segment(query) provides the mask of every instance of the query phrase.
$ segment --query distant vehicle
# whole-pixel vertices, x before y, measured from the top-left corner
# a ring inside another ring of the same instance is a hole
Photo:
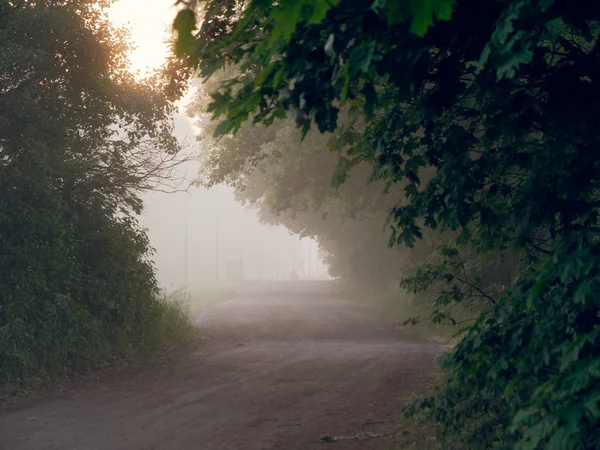
[[[300,279],[296,271],[297,270],[292,269],[289,276],[289,279],[293,281],[296,281]]]

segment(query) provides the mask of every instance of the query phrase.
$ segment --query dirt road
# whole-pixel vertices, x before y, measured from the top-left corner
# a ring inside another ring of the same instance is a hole
[[[15,450],[55,449],[60,450],[195,450],[247,450],[280,449],[289,450],[378,448],[378,439],[366,439],[366,434],[376,432],[381,423],[388,421],[430,375],[439,347],[408,338],[374,312],[336,298],[327,283],[282,283],[248,289],[233,299],[215,306],[195,319],[202,332],[202,339],[191,352],[160,363],[132,369],[100,372],[99,379],[85,379],[71,384],[69,392],[52,393],[11,403],[0,412],[0,449]],[[343,439],[333,444],[323,444],[317,440],[327,433],[339,437],[364,436],[362,440]]]

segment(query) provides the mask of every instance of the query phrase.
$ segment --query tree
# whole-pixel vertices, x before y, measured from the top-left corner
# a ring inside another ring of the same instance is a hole
[[[435,273],[439,282],[450,276],[449,270],[458,269],[457,261],[439,266],[441,253],[435,247],[451,241],[450,234],[429,233],[412,249],[397,247],[391,252],[388,247],[389,236],[384,226],[390,209],[404,198],[403,185],[387,186],[381,181],[368,182],[372,169],[366,161],[346,173],[338,162],[338,153],[330,151],[331,144],[342,138],[347,139],[350,131],[323,135],[311,130],[302,139],[291,118],[281,119],[275,127],[271,128],[244,123],[236,134],[215,139],[212,135],[217,124],[206,120],[205,106],[207,97],[219,86],[218,80],[232,79],[240,68],[229,67],[212,77],[209,82],[197,87],[197,97],[187,112],[196,118],[204,132],[200,139],[204,160],[200,181],[206,188],[218,183],[228,183],[235,187],[238,200],[257,209],[262,220],[270,224],[283,225],[297,234],[316,239],[324,253],[331,275],[351,283],[356,287],[374,289],[380,294],[391,288],[397,290],[399,279],[408,277],[406,286],[419,293],[417,301],[423,306],[431,304],[433,288],[425,294],[411,278],[420,263],[428,263],[430,278]],[[471,258],[469,264],[460,264],[462,289],[452,286],[445,302],[434,315],[437,320],[454,320],[448,312],[464,299],[488,300],[496,295],[503,285],[510,285],[510,276],[515,264],[500,253],[476,258],[463,252],[461,262]],[[359,125],[355,125],[351,132],[360,137]],[[443,283],[437,282],[439,289],[444,289]],[[342,111],[341,116],[348,120],[346,112]],[[482,302],[469,302],[471,307]]]
[[[598,277],[600,248],[598,242],[598,118],[589,112],[600,96],[597,80],[600,6],[580,1],[501,0],[488,2],[468,0],[431,2],[338,0],[326,1],[291,0],[282,2],[252,1],[237,9],[234,2],[205,1],[203,22],[191,40],[194,23],[177,23],[182,52],[205,78],[219,68],[233,63],[244,69],[241,75],[222,84],[209,109],[222,118],[216,134],[237,132],[247,119],[267,125],[291,111],[305,134],[314,123],[321,132],[341,130],[338,147],[344,169],[366,160],[373,165],[374,177],[392,185],[404,182],[407,202],[392,209],[394,240],[410,246],[421,237],[423,227],[458,233],[457,245],[470,246],[481,253],[507,249],[521,253],[527,266],[513,287],[469,329],[469,333],[443,363],[448,379],[435,396],[422,402],[420,409],[441,426],[442,439],[461,448],[596,448],[600,443],[600,359]],[[340,106],[348,108],[350,116],[366,122],[359,137],[339,127]],[[426,167],[436,174],[424,183],[420,175]],[[194,18],[191,9],[179,15]]]
[[[336,167],[338,158],[337,153],[328,150],[328,136],[310,131],[302,142],[292,119],[282,120],[275,129],[244,123],[237,134],[215,139],[211,136],[216,124],[204,120],[206,99],[219,85],[214,80],[230,78],[238,72],[239,68],[230,68],[216,75],[210,82],[198,87],[197,97],[188,110],[188,114],[198,119],[204,132],[200,139],[204,160],[200,175],[200,183],[207,187],[220,183],[227,183],[235,187],[238,200],[257,210],[263,222],[275,225],[282,225],[302,236],[310,236],[318,241],[330,270],[331,275],[360,284],[376,286],[383,289],[398,282],[407,254],[399,249],[391,253],[387,245],[389,237],[383,226],[390,207],[399,192],[385,194],[383,183],[377,182],[366,185],[371,170],[368,164],[354,170],[345,183],[335,186],[332,182],[332,174]]]
[[[168,82],[160,73],[148,80],[136,81],[127,69],[127,32],[113,28],[104,13],[109,2],[47,0],[20,2],[2,2],[0,9],[0,188],[3,193],[0,199],[0,370],[3,382],[19,383],[33,376],[43,378],[131,354],[139,354],[146,347],[144,327],[159,314],[158,289],[150,261],[151,249],[144,230],[137,223],[136,215],[141,210],[140,189],[160,187],[169,180],[169,172],[181,159],[179,146],[172,134],[172,101],[161,87]]]

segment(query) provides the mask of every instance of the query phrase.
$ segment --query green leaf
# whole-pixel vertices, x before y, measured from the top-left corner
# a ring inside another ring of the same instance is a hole
[[[584,406],[586,410],[589,417],[593,420],[600,420],[600,394],[596,394],[591,396],[585,401]]]
[[[332,186],[337,187],[343,184],[346,179],[349,170],[351,166],[350,160],[344,157],[339,157],[337,165],[332,176]]]
[[[350,77],[348,71],[348,66],[345,66],[341,74],[340,75],[343,81],[342,87],[340,95],[340,102],[344,103],[348,96],[348,94],[350,83]]]
[[[186,34],[191,34],[196,28],[196,19],[194,11],[190,9],[181,9],[177,14],[173,22],[173,29],[179,33]]]
[[[374,87],[373,83],[365,83],[364,88],[363,86],[362,92],[365,97],[365,105],[364,107],[367,118],[372,118],[374,114],[374,110],[377,104],[377,94]]]
[[[176,56],[180,57],[191,54],[196,44],[196,41],[193,35],[193,32],[196,28],[196,19],[194,11],[190,9],[181,9],[178,13],[173,22],[173,28],[177,33],[177,37],[174,48]]]
[[[386,2],[384,9],[384,13],[390,26],[409,21],[411,21],[410,31],[419,36],[424,36],[429,29],[433,24],[435,19],[439,21],[447,21],[451,19],[454,2],[454,0],[391,0]]]
[[[383,10],[385,16],[386,16],[388,24],[391,26],[408,21],[410,18],[410,6],[408,1],[399,1],[394,0],[390,1],[387,1]]]
[[[257,87],[262,85],[271,74],[279,65],[279,63],[275,62],[266,66],[256,77],[254,81],[254,86]],[[279,70],[283,70],[281,67]]]
[[[221,136],[225,135],[230,132],[233,128],[233,123],[230,119],[225,119],[220,122],[217,126],[214,132],[215,137],[216,136]]]
[[[278,70],[273,77],[272,88],[276,89],[280,87],[281,80],[282,80],[285,73],[285,70],[283,66]]]
[[[289,42],[299,23],[307,23],[312,25],[316,25],[322,22],[330,9],[336,6],[341,0],[282,0],[279,5],[272,8],[270,15],[275,24],[269,40],[274,42],[280,39],[284,42]]]

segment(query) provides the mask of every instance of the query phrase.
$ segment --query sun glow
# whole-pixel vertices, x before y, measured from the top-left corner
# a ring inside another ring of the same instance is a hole
[[[130,53],[129,58],[131,65],[130,69],[132,73],[138,73],[142,76],[162,66],[165,62],[169,52],[169,46],[167,42],[171,35],[171,25],[176,12],[173,0],[118,0],[111,7],[108,12],[109,17],[115,26],[129,28],[133,43],[136,48]]]

